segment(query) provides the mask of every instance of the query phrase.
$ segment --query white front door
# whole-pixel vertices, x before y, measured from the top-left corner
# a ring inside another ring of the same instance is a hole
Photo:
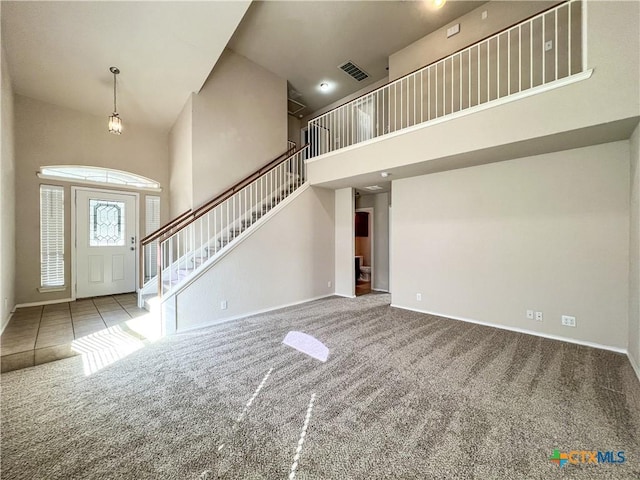
[[[132,194],[118,193],[78,189],[76,195],[76,297],[81,298],[131,292],[135,292],[136,258],[136,196]]]

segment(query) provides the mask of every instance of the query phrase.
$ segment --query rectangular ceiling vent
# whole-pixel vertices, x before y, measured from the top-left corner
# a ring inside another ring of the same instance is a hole
[[[288,113],[295,116],[301,114],[299,113],[307,107],[303,104],[291,98],[288,98],[287,107],[288,105]]]
[[[346,62],[338,67],[357,81],[362,81],[370,76],[351,61]]]

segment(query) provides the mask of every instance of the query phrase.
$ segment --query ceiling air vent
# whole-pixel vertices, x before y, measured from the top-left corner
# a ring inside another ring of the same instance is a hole
[[[288,105],[288,113],[295,116],[299,114],[301,114],[299,113],[307,107],[303,104],[291,98],[288,98],[287,107]]]
[[[357,81],[361,81],[369,77],[369,75],[352,62],[348,61],[338,67],[346,73]]]

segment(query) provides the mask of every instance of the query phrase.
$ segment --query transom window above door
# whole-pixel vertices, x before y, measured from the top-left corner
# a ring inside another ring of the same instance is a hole
[[[47,166],[41,167],[37,175],[41,178],[57,179],[77,183],[83,183],[106,184],[131,187],[132,188],[159,191],[161,190],[160,184],[153,180],[142,176],[127,172],[118,170],[99,167],[87,166],[72,166],[58,165],[56,166]]]

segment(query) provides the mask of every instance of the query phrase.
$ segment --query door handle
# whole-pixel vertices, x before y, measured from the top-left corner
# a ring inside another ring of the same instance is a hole
[[[131,248],[130,246],[130,250],[133,251],[135,250],[135,247],[132,246]]]

